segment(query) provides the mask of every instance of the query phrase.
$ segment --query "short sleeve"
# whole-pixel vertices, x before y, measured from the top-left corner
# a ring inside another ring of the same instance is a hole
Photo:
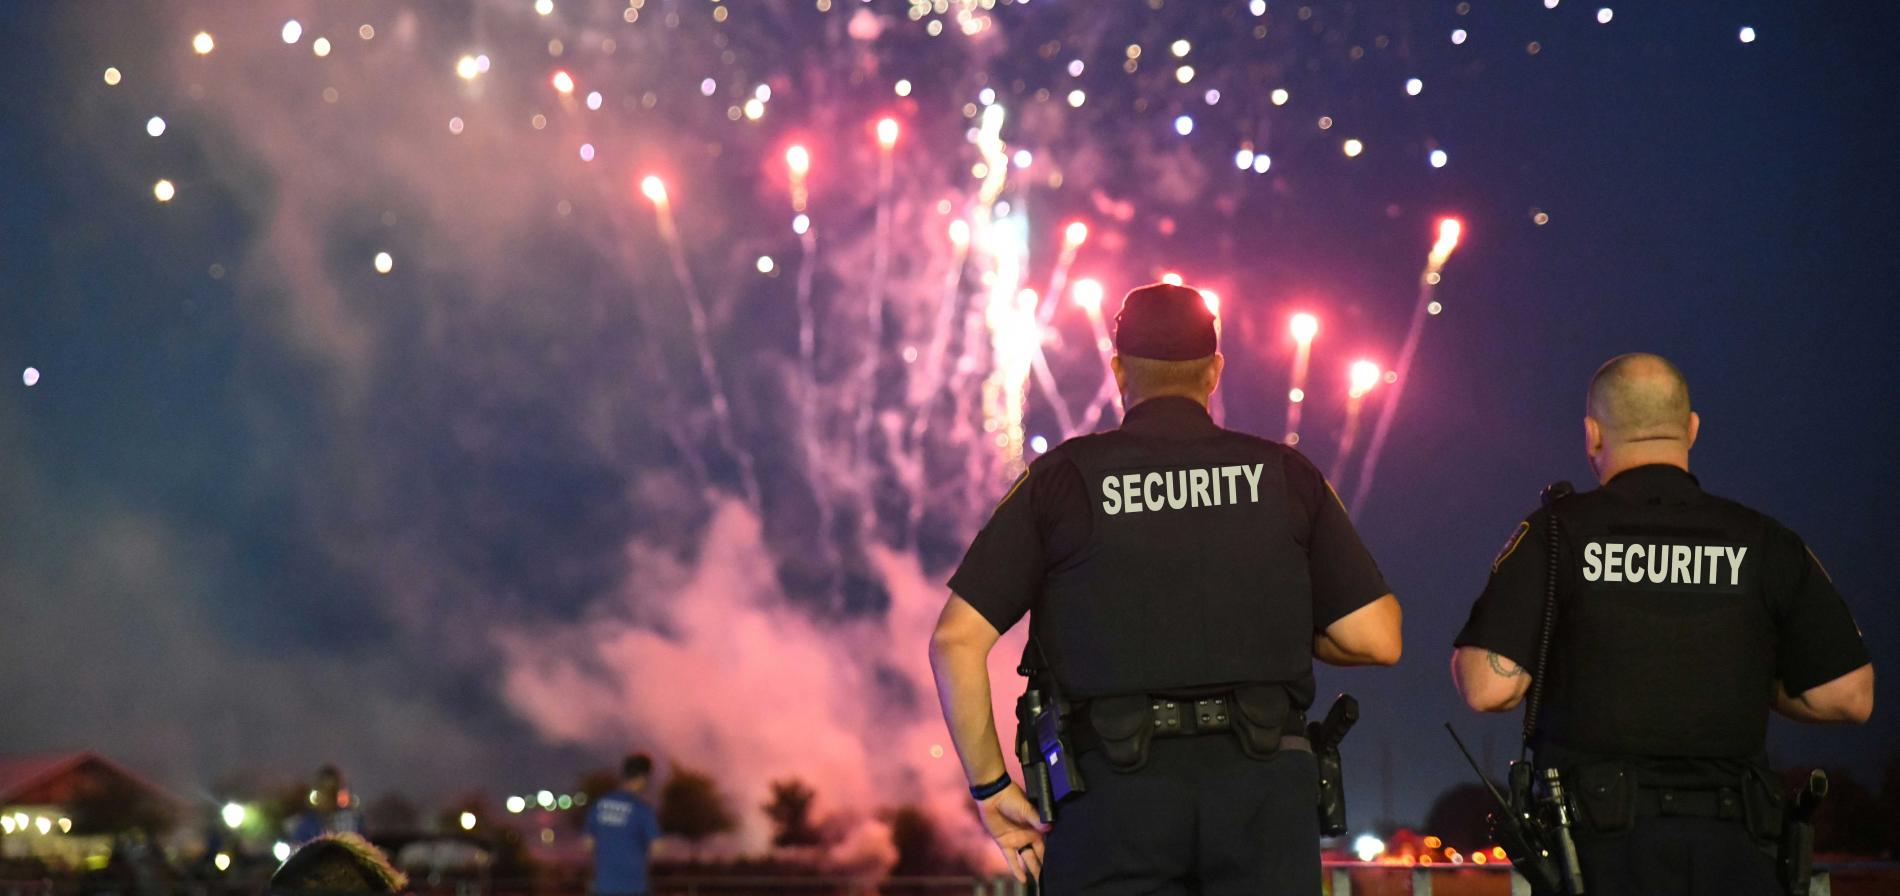
[[[640,816],[642,820],[644,843],[649,845],[658,840],[662,834],[660,830],[655,809],[649,804],[642,802],[640,806]]]
[[[1077,528],[1089,523],[1081,476],[1072,463],[1053,452],[1039,459],[1010,489],[977,535],[948,584],[951,590],[977,610],[999,632],[1007,631],[1034,606],[1048,570],[1078,547]]]
[[[1813,553],[1795,533],[1775,524],[1768,533],[1764,587],[1776,620],[1776,674],[1790,696],[1834,680],[1872,661],[1844,600]]]
[[[1516,525],[1495,557],[1487,583],[1453,646],[1479,648],[1500,654],[1523,668],[1533,668],[1547,590],[1547,549],[1551,522],[1548,510],[1540,510]]]
[[[1392,592],[1353,524],[1339,497],[1315,466],[1296,452],[1290,453],[1284,466],[1295,506],[1307,514],[1306,543],[1316,631],[1321,629]]]

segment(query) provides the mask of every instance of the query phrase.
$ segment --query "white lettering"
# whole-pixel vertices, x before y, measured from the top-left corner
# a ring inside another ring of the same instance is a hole
[[[1739,585],[1742,560],[1747,550],[1747,546],[1733,548],[1725,547],[1721,548],[1726,554],[1731,565],[1729,585],[1734,586]]]
[[[1736,587],[1741,584],[1741,567],[1748,551],[1747,546],[1699,545],[1590,541],[1583,546],[1581,573],[1585,581],[1661,585],[1703,585]]]
[[[1107,517],[1147,511],[1177,510],[1243,503],[1240,480],[1246,478],[1246,501],[1260,503],[1265,463],[1248,465],[1231,465],[1105,475],[1102,481],[1101,509]]]
[[[1192,506],[1196,507],[1207,506],[1216,502],[1210,501],[1208,490],[1210,475],[1206,469],[1196,468],[1189,471],[1189,485],[1192,496]]]
[[[1166,474],[1167,505],[1171,509],[1181,509],[1187,506],[1189,494],[1186,471],[1171,471]]]

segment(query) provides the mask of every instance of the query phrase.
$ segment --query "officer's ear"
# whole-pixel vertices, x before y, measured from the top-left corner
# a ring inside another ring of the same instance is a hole
[[[1689,415],[1687,435],[1687,447],[1693,447],[1699,432],[1699,415],[1692,411]]]
[[[1216,351],[1210,365],[1210,374],[1207,386],[1210,396],[1218,387],[1224,367],[1224,356]]]
[[[1587,414],[1584,420],[1584,425],[1586,440],[1586,455],[1593,460],[1600,455],[1603,449],[1602,429],[1598,421]]]

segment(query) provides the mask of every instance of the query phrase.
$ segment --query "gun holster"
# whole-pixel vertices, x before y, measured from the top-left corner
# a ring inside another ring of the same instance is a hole
[[[1017,716],[1016,755],[1024,777],[1023,788],[1027,797],[1037,808],[1040,819],[1045,825],[1054,822],[1055,805],[1048,771],[1039,749],[1035,732],[1035,720],[1042,711],[1042,699],[1040,691],[1032,684],[1018,700],[1016,712]]]
[[[1351,695],[1340,694],[1323,721],[1309,723],[1306,732],[1317,762],[1319,799],[1317,807],[1320,832],[1323,837],[1336,837],[1345,834],[1348,829],[1340,743],[1358,718],[1358,703]]]
[[[1069,741],[1066,720],[1069,708],[1058,696],[1045,699],[1043,689],[1033,680],[1017,704],[1017,757],[1024,774],[1025,793],[1037,807],[1039,816],[1045,824],[1054,822],[1057,805],[1084,791],[1086,786],[1074,761],[1076,754]]]
[[[1824,770],[1816,769],[1784,808],[1777,846],[1777,866],[1779,881],[1788,896],[1808,896],[1813,870],[1814,827],[1813,816],[1828,791],[1828,780]]]

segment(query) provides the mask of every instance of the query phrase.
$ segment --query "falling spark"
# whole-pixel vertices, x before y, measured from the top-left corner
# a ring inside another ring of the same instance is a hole
[[[1295,352],[1289,381],[1291,385],[1285,427],[1289,443],[1296,442],[1301,419],[1312,344],[1319,328],[1318,319],[1310,313],[1302,312],[1293,315],[1289,322],[1289,330],[1295,341]]]
[[[1462,225],[1459,219],[1449,217],[1439,220],[1437,238],[1428,256],[1426,269],[1421,273],[1415,310],[1394,371],[1391,394],[1385,399],[1367,451],[1361,463],[1353,499],[1349,508],[1350,515],[1357,517],[1370,493],[1379,460],[1409,376],[1410,369],[1421,339],[1425,320],[1433,315],[1430,309],[1441,269],[1457,246],[1462,236]]]
[[[1338,472],[1347,461],[1356,443],[1365,396],[1381,382],[1381,370],[1378,364],[1369,360],[1362,359],[1351,363],[1348,372],[1349,388],[1345,421],[1333,469]]]
[[[759,507],[761,496],[750,453],[740,447],[732,426],[730,403],[725,393],[712,348],[706,311],[692,276],[672,212],[672,205],[664,183],[657,175],[647,175],[641,182],[642,192],[653,204],[663,241],[668,249],[677,282],[684,296],[702,375],[709,392],[715,425],[722,446],[737,465],[745,498],[752,507]]]

